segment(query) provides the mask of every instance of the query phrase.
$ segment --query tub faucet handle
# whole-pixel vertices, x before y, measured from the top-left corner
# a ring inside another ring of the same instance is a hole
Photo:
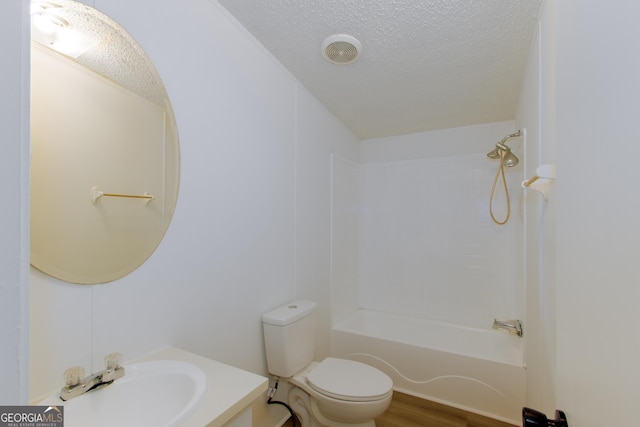
[[[514,323],[516,331],[516,335],[520,337],[524,336],[523,335],[523,330],[522,323],[520,320],[516,319],[515,321],[514,319]]]

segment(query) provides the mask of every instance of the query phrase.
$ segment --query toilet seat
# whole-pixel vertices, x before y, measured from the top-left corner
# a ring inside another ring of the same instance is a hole
[[[306,376],[306,382],[312,389],[321,394],[339,400],[355,402],[363,402],[379,400],[388,397],[392,390],[392,381],[387,375],[375,368],[359,362],[329,357],[325,359],[308,372]]]

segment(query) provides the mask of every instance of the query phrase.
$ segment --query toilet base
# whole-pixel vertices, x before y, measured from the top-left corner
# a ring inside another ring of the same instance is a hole
[[[292,384],[288,395],[288,403],[300,421],[302,427],[375,427],[375,421],[371,420],[363,423],[344,423],[329,419],[322,414],[318,407],[316,402],[303,390]]]

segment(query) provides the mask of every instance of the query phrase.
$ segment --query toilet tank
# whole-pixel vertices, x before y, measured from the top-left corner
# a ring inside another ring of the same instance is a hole
[[[315,313],[317,304],[311,301],[297,300],[277,308],[267,313],[263,314],[262,319],[268,370],[270,374],[285,378],[289,378],[301,370],[314,360],[316,347],[316,334],[317,322]]]

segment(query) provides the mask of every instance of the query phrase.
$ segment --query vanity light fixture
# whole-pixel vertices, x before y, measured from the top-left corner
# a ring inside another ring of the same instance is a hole
[[[31,17],[32,15],[33,25],[42,32],[49,34],[53,33],[62,28],[69,28],[69,22],[48,8],[41,9],[34,12],[32,7]]]
[[[33,16],[33,14],[40,13],[47,9],[57,8],[61,8],[63,6],[52,1],[38,0],[32,0],[30,6],[30,12]]]
[[[64,55],[76,59],[86,51],[95,43],[87,37],[72,28],[69,21],[62,16],[57,12],[65,10],[62,5],[53,2],[36,0],[31,2],[32,35],[32,39]]]
[[[30,7],[30,13],[32,17],[33,23],[40,31],[47,33],[53,32],[58,28],[65,28],[69,26],[69,22],[54,12],[53,9],[61,9],[63,5],[47,1],[32,1]]]

